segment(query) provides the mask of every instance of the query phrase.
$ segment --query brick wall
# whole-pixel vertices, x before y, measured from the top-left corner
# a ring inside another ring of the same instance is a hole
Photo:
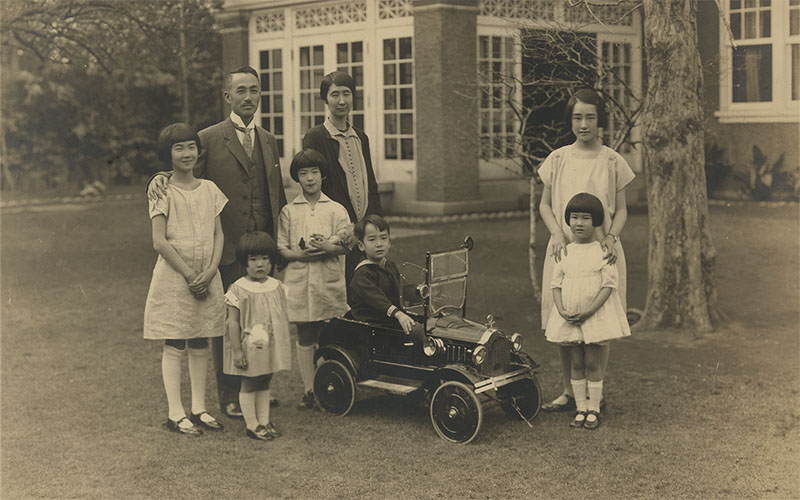
[[[477,93],[476,63],[476,28],[477,0],[445,1],[415,0],[414,28],[417,110],[417,200],[422,201],[451,202],[472,200],[479,196],[479,175],[476,139],[476,101],[474,97]]]

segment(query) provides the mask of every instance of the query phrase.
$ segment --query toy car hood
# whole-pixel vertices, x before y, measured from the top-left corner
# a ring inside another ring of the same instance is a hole
[[[426,331],[430,335],[444,339],[485,344],[496,330],[459,316],[451,315],[447,315],[437,318],[428,318],[426,322]]]

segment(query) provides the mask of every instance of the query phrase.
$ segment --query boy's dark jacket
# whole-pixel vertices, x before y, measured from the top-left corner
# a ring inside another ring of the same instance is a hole
[[[383,266],[366,261],[362,261],[356,269],[350,287],[350,298],[351,314],[353,318],[359,321],[388,324],[394,326],[399,326],[395,319],[387,316],[387,312],[391,305],[402,309],[401,294],[402,286],[399,269],[393,261],[385,260]]]

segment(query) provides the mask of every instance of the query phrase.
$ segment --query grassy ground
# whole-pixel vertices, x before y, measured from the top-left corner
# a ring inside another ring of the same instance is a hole
[[[146,498],[543,498],[732,498],[800,498],[800,438],[798,329],[800,252],[797,207],[713,207],[711,215],[718,254],[719,295],[730,322],[717,332],[699,337],[690,331],[642,332],[614,344],[605,388],[609,405],[601,428],[594,432],[567,428],[568,416],[541,414],[531,428],[506,418],[499,408],[488,408],[480,435],[470,446],[449,445],[435,435],[425,409],[376,392],[362,395],[351,414],[341,419],[295,409],[301,391],[298,371],[277,375],[273,388],[282,404],[272,412],[285,437],[266,445],[245,438],[242,422],[225,420],[226,431],[192,440],[161,429],[167,410],[160,375],[160,344],[141,340],[143,307],[155,254],[151,248],[144,200],[2,213],[2,285],[0,495],[4,499],[54,498],[121,499]],[[468,300],[470,316],[479,320],[491,311],[504,330],[524,332],[526,348],[542,366],[540,380],[547,397],[556,396],[559,383],[557,353],[540,335],[538,307],[532,302],[526,262],[527,220],[503,220],[395,229],[394,260],[421,262],[425,249],[450,247],[470,233],[476,241]],[[625,232],[630,306],[643,308],[646,285],[646,215],[634,213]],[[216,401],[210,382],[209,407]],[[189,401],[187,380],[184,401]]]

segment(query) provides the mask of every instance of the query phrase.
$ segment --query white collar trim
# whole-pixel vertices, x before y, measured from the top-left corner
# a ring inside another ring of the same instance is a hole
[[[276,278],[269,277],[263,283],[251,280],[246,277],[243,277],[236,281],[236,282],[240,287],[248,291],[256,293],[260,293],[272,291],[277,288],[280,283]]]

